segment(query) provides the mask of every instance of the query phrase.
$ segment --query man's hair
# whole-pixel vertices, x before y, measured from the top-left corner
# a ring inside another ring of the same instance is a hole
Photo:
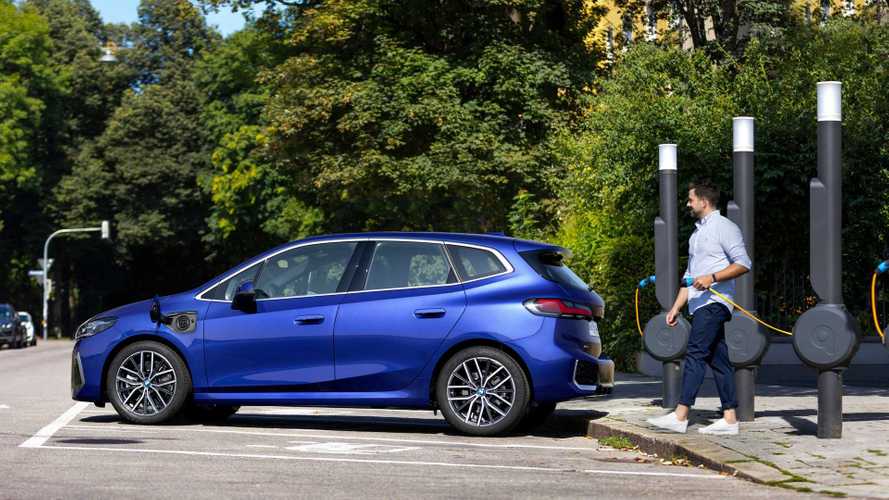
[[[696,196],[706,200],[714,207],[718,206],[720,199],[720,189],[708,179],[703,179],[689,183],[688,188],[689,190],[693,190]]]

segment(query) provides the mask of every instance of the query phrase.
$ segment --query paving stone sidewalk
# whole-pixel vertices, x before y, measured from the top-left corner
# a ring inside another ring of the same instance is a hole
[[[889,498],[889,384],[882,388],[846,387],[844,399],[844,426],[842,439],[820,439],[816,438],[817,404],[816,389],[770,385],[757,385],[756,422],[742,423],[739,436],[705,436],[698,433],[698,429],[719,418],[719,401],[712,380],[707,380],[699,396],[687,434],[683,435],[658,431],[647,425],[645,419],[666,413],[660,406],[661,384],[659,379],[631,374],[618,374],[618,383],[611,397],[568,402],[559,405],[560,410],[582,409],[599,412],[589,423],[589,437],[625,436],[643,451],[665,457],[678,456],[758,482],[839,496],[856,496]]]

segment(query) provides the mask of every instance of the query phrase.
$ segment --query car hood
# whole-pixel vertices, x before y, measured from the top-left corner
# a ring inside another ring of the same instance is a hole
[[[167,314],[174,312],[197,311],[200,302],[193,297],[193,291],[190,291],[166,296],[158,297],[162,313]],[[113,317],[136,316],[143,315],[148,320],[151,307],[154,299],[152,298],[120,306],[95,315],[90,319],[102,317]]]

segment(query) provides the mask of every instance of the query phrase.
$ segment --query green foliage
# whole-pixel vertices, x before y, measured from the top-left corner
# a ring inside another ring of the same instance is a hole
[[[862,312],[867,304],[864,291],[874,260],[884,252],[889,221],[883,212],[889,198],[882,186],[889,171],[887,124],[889,109],[880,89],[889,88],[889,30],[882,26],[837,20],[818,30],[801,29],[789,35],[752,42],[743,58],[716,64],[700,53],[640,45],[626,55],[596,97],[579,133],[565,133],[560,156],[570,171],[560,192],[569,207],[559,235],[562,244],[576,251],[573,264],[611,304],[604,330],[624,339],[605,338],[618,361],[628,362],[639,346],[632,306],[634,283],[653,272],[652,222],[657,210],[657,144],[673,142],[679,145],[680,188],[695,178],[708,177],[724,188],[723,205],[731,196],[731,116],[756,116],[756,192],[758,209],[755,270],[759,290],[779,290],[780,281],[788,276],[808,276],[808,179],[816,174],[815,83],[824,79],[844,81],[844,282],[847,303],[854,312]],[[657,309],[652,295],[643,292],[643,319]],[[680,241],[685,242],[693,228],[693,219],[685,218],[680,227]],[[684,189],[675,203],[684,204]],[[684,255],[688,245],[680,244],[680,254]]]
[[[31,9],[18,7],[10,2],[2,1],[0,5],[0,228],[3,227],[4,213],[12,204],[20,193],[35,189],[39,169],[37,162],[35,143],[41,138],[40,128],[44,122],[45,96],[56,86],[48,62],[51,45],[46,21]]]
[[[300,51],[270,73],[269,81],[277,90],[267,108],[272,156],[287,177],[289,195],[324,212],[327,230],[403,229],[502,230],[507,225],[512,197],[524,189],[543,199],[550,198],[547,179],[557,175],[549,142],[556,128],[568,122],[577,98],[576,83],[589,81],[597,56],[586,52],[576,23],[556,24],[555,18],[564,12],[563,5],[549,2],[515,2],[513,15],[498,2],[447,2],[435,7],[423,2],[366,1],[362,2],[330,2],[305,11],[296,24],[291,41]]]

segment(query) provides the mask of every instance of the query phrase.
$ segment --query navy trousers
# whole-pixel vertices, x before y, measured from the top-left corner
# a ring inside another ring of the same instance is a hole
[[[723,410],[733,409],[737,407],[734,368],[729,359],[724,325],[732,318],[728,308],[718,303],[711,303],[696,310],[693,315],[691,329],[685,361],[681,396],[679,402],[689,407],[693,406],[705,376],[707,364],[711,367]]]

